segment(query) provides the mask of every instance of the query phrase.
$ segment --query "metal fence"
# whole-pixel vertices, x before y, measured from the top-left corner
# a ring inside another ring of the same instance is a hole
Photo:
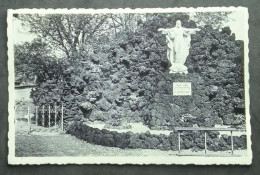
[[[64,121],[64,109],[63,104],[60,106],[52,105],[37,107],[39,106],[34,107],[30,107],[28,106],[27,114],[27,118],[29,130],[29,134],[31,131],[31,127],[32,125],[46,127],[50,128],[51,127],[55,127],[55,129],[62,131],[63,131]]]
[[[238,131],[240,131],[235,128],[206,128],[200,127],[202,128],[185,127],[176,127],[175,129],[178,133],[178,151],[180,155],[181,149],[181,132],[186,131],[204,131],[204,151],[206,155],[207,153],[207,132],[210,131],[230,131],[231,141],[231,151],[232,155],[234,153],[233,138],[233,132]]]

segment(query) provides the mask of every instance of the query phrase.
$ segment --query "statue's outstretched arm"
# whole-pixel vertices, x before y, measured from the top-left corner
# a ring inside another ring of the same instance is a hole
[[[198,28],[185,28],[185,32],[188,34],[195,34],[196,32],[202,30]]]
[[[172,29],[168,29],[160,28],[157,30],[160,32],[162,32],[162,34],[166,34]]]
[[[158,29],[159,32],[164,31],[167,29],[161,28]]]

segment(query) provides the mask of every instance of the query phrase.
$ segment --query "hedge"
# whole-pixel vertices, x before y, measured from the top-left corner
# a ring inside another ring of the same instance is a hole
[[[145,133],[136,134],[132,132],[120,133],[115,131],[111,131],[104,129],[100,130],[100,129],[90,127],[82,122],[74,122],[69,125],[67,129],[67,133],[75,136],[76,137],[89,143],[111,147],[118,147],[123,149],[128,148],[137,149],[135,148],[149,149],[172,150],[178,150],[178,139],[177,132],[171,132],[169,136],[163,134],[157,135],[151,134],[149,131]],[[204,149],[204,135],[200,132],[193,132],[187,131],[182,133],[181,140],[181,149],[193,149],[194,151]],[[207,145],[208,143],[208,150],[218,151],[231,150],[231,145],[230,136],[224,135],[220,138],[218,137],[219,133],[215,131],[211,131],[213,132],[208,132]],[[234,149],[246,149],[246,137],[243,135],[239,137],[235,136],[234,139]]]

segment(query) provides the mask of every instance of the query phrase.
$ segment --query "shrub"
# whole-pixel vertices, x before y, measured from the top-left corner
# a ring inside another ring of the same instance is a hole
[[[169,136],[162,134],[158,135],[154,135],[149,132],[137,134],[131,132],[123,133],[119,133],[115,131],[111,131],[104,129],[100,130],[96,128],[93,128],[80,122],[72,122],[69,126],[66,133],[73,135],[78,138],[86,141],[90,143],[106,146],[113,147],[118,147],[123,149],[128,148],[136,148],[149,149],[172,150],[178,150],[178,141],[177,132],[171,132]],[[195,132],[187,131],[181,135],[181,149],[188,149],[199,150],[205,148],[204,141],[204,132],[200,131]],[[219,133],[215,132],[209,132],[207,139],[207,150],[219,151],[230,150],[231,146],[230,136],[224,135],[220,138],[218,137]],[[234,136],[234,149],[246,149],[246,137],[243,135],[239,137]]]
[[[124,133],[120,133],[113,131],[109,131],[105,129],[100,130],[96,128],[93,128],[84,124],[82,123],[84,122],[72,122],[67,129],[67,133],[73,135],[78,138],[86,141],[90,143],[106,146],[113,147],[118,147],[123,149],[128,148],[138,148],[149,149],[147,148],[154,149],[169,150],[175,148],[176,148],[175,142],[168,140],[174,138],[173,134],[170,135],[170,137],[161,134],[160,136],[154,135],[147,133],[135,134],[131,132]]]

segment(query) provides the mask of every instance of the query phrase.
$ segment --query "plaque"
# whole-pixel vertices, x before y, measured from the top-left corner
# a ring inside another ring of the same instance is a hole
[[[192,92],[191,87],[191,82],[173,82],[173,95],[176,96],[191,96]]]

